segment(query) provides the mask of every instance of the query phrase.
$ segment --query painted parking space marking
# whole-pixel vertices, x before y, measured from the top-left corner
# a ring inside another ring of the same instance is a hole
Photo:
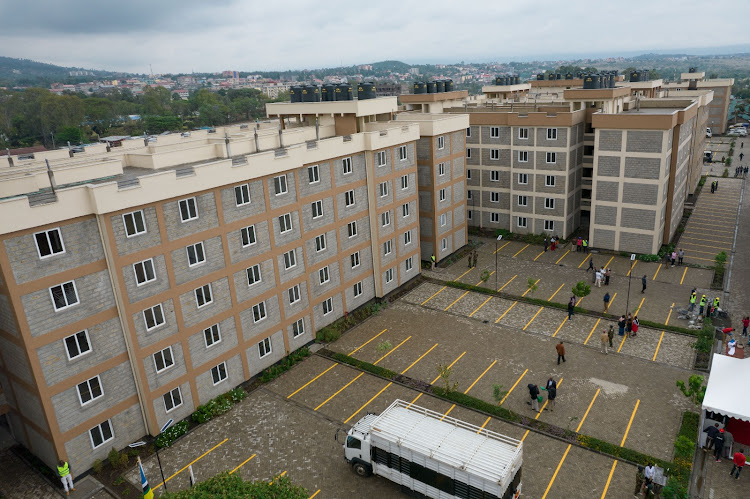
[[[271,485],[277,480],[280,478],[284,477],[286,475],[287,471],[285,470],[280,474],[275,477],[274,478],[274,479],[269,482],[269,485]]]
[[[492,253],[495,254],[497,253],[510,244],[511,241],[508,241],[499,248]]]
[[[558,259],[555,263],[555,264],[559,264],[565,257],[566,256],[570,253],[571,250],[567,250],[563,256]]]
[[[492,296],[491,296],[488,298],[480,305],[470,314],[469,313],[469,317],[471,317],[478,311],[487,303],[492,299]]]
[[[234,473],[248,462],[257,456],[254,454],[244,461],[239,465],[230,471],[229,474],[233,474]]]
[[[442,288],[427,299],[420,304],[423,306],[433,298],[439,294],[447,288],[447,286],[443,286]]]
[[[152,490],[155,490],[164,485],[164,484],[184,471],[207,455],[212,452],[230,439],[226,438],[225,439],[195,459],[163,481],[153,487]]]
[[[512,258],[513,258],[517,257],[520,253],[530,246],[530,244],[526,244],[523,248],[516,253],[514,254]]]
[[[579,267],[576,267],[580,269],[583,265],[591,256],[591,254],[587,254],[587,255],[584,259],[578,266]]]
[[[320,489],[319,489],[309,497],[309,499],[313,499],[315,497],[320,493]]]
[[[547,399],[541,407],[539,411],[537,413],[534,418],[535,420],[539,420],[538,419],[545,409],[549,401],[549,399]],[[528,428],[521,439],[521,442],[523,442],[530,432],[530,428],[529,430]],[[558,382],[557,381],[557,385],[558,389],[562,384],[564,379],[562,376]]]
[[[353,383],[358,379],[364,375],[364,372],[362,372],[329,397],[323,402],[314,408],[314,411],[316,411],[322,407]]]
[[[502,287],[497,290],[498,292],[501,291],[511,283],[517,276],[517,274],[516,274],[507,281]]]
[[[533,261],[537,261],[537,259],[543,255],[546,251],[543,251],[539,253],[533,260]]]
[[[688,268],[689,267],[685,267],[683,274],[680,281],[680,285],[682,285],[686,275]]]
[[[621,441],[620,447],[624,447],[628,434],[632,424],[640,403],[640,399],[638,399],[635,405],[625,432]],[[610,472],[600,499],[603,499],[606,495],[618,461],[616,459],[612,465]]]
[[[514,301],[508,308],[495,322],[496,325],[518,302],[516,301]]]
[[[469,293],[471,291],[466,291],[461,295],[449,305],[443,310],[446,311],[447,311],[454,305]]]
[[[477,267],[472,267],[466,271],[454,280],[456,281],[460,281],[460,279],[467,275],[469,273],[475,269]]]
[[[357,348],[351,351],[348,355],[351,356],[359,350],[377,338],[388,330],[387,328],[386,328],[369,340],[367,341]]]
[[[335,363],[329,367],[321,373],[313,378],[313,379],[309,381],[299,388],[287,396],[287,400],[311,384],[322,376],[329,371],[338,365],[338,363]]]
[[[544,308],[545,307],[540,307],[536,313],[533,316],[522,329],[524,332],[528,327],[536,318],[539,314]]]
[[[662,343],[665,332],[663,329],[662,331],[653,356],[651,361],[655,361]],[[672,313],[674,308],[675,303],[672,303],[667,318],[664,325],[668,325]]]
[[[638,260],[634,260],[634,262],[631,266],[630,269],[626,275],[626,276],[630,276],[634,268],[638,262]]]
[[[658,274],[662,267],[662,264],[659,264],[655,273],[652,279],[653,280],[655,281]]]
[[[498,362],[495,359],[485,370],[463,393],[467,394],[484,375]],[[452,405],[446,412],[441,419],[441,422],[456,406],[456,404],[452,404]]]
[[[451,369],[466,353],[466,351],[462,352],[446,369]],[[420,393],[410,402],[409,406],[415,403],[423,394],[424,393]],[[439,380],[440,376],[439,374],[430,384],[434,384]]]
[[[592,328],[584,343],[584,345],[588,345],[587,344],[594,332],[598,326],[601,320],[601,318],[598,318],[596,322]]]

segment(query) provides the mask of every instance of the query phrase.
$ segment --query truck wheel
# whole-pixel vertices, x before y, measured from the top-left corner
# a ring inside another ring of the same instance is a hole
[[[369,467],[364,464],[361,463],[357,463],[353,465],[353,468],[356,474],[361,477],[366,477],[370,475],[370,471]]]

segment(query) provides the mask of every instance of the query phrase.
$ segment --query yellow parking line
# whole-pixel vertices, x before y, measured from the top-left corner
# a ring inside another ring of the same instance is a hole
[[[348,354],[350,356],[362,348],[381,335],[388,330],[386,328],[369,340],[357,348],[352,351]]]
[[[526,296],[527,293],[531,291],[531,288],[528,288],[522,295],[522,297]],[[535,285],[539,283],[541,279],[537,279],[534,284]]]
[[[609,267],[609,265],[612,261],[614,258],[614,254],[610,259],[604,266],[605,269]]]
[[[497,363],[497,360],[494,360],[488,367],[463,393],[467,394],[480,379]],[[441,419],[441,421],[445,417],[455,408],[456,404],[453,404],[446,412]]]
[[[358,375],[353,379],[337,391],[323,402],[313,409],[316,411],[320,408],[326,404],[341,392],[348,387],[358,379],[362,376],[363,376],[364,372]]]
[[[380,395],[389,387],[394,383],[390,382],[385,386],[376,394],[358,409],[348,418],[344,421],[345,425],[347,423],[359,413],[376,398]]]
[[[286,475],[287,471],[286,470],[281,473],[281,474],[277,476],[270,482],[269,481],[269,485],[271,485],[275,482],[274,481]]]
[[[411,335],[410,335],[395,347],[390,350],[384,355],[376,361],[372,364],[374,365],[378,365],[377,364],[395,351],[412,337]]]
[[[564,453],[549,483],[541,499],[545,499],[558,473],[572,446],[569,444]]]
[[[254,454],[244,461],[228,473],[232,474],[235,472],[244,465],[255,457],[256,457],[256,454]]]
[[[584,259],[578,266],[579,267],[576,267],[580,269],[583,265],[591,256],[591,254],[587,254],[587,255]]]
[[[447,369],[451,369],[455,363],[463,357],[466,353],[466,351],[465,351],[455,359],[447,368]],[[424,393],[420,393],[410,402],[409,406],[415,403],[423,394]],[[435,384],[441,376],[439,374],[431,383],[431,384]]]
[[[516,274],[500,288],[499,287],[498,292],[501,291],[517,277],[517,274]]]
[[[319,489],[308,498],[311,499],[312,499],[320,493],[320,489]]]
[[[633,264],[631,265],[630,269],[626,275],[626,276],[630,276],[632,271],[638,262],[638,260],[635,260]]]
[[[546,252],[544,251],[541,252],[532,260],[535,261]]]
[[[447,288],[447,286],[443,286],[443,287],[427,299],[423,302],[420,304],[423,306],[433,298],[443,291]]]
[[[448,311],[452,306],[464,297],[470,292],[468,291],[466,291],[458,298],[444,309],[444,311]]]
[[[488,298],[478,307],[470,314],[469,313],[469,317],[471,317],[480,309],[489,301],[492,299],[492,296],[491,296]]]
[[[659,272],[662,267],[662,264],[659,264],[655,273],[652,279],[652,280],[656,281],[655,280]]]
[[[668,325],[669,320],[670,320],[674,305],[676,304],[674,303],[673,302],[670,308],[670,312],[669,310],[668,316],[665,322],[665,325]]]
[[[318,379],[337,365],[339,363],[335,363],[321,373],[313,378],[313,379],[306,383],[302,386],[286,397],[290,398],[296,394],[300,391],[308,386]]]
[[[565,317],[552,336],[552,337],[556,337],[559,331],[565,323],[567,321],[567,317]]]
[[[680,279],[680,284],[682,285],[688,269],[688,267],[685,267],[681,280]]]
[[[653,356],[652,361],[655,361],[657,355],[664,336],[665,331],[662,331],[661,334],[659,341],[655,350],[655,352]]]
[[[514,254],[512,258],[514,258],[528,247],[531,245],[529,244],[528,244],[525,246],[520,250],[516,253]]]
[[[152,490],[156,490],[170,480],[185,470],[190,466],[198,461],[226,442],[229,438],[225,438],[225,439],[195,459],[172,475],[162,482],[154,486]]]
[[[591,330],[586,340],[585,339],[584,345],[588,345],[587,344],[593,333],[595,331],[601,320],[601,318],[599,318],[594,325]]]
[[[568,253],[570,253],[571,250],[567,250],[565,254],[556,261],[555,264],[559,264]]]
[[[484,281],[485,283],[485,279],[481,279],[475,286],[480,286]],[[495,274],[495,271],[492,271],[488,276],[488,278]]]
[[[495,322],[496,325],[518,302],[516,300]]]
[[[472,267],[466,271],[454,280],[457,281],[458,281],[462,278],[467,274],[473,270],[474,270],[475,267]]]
[[[539,309],[523,328],[522,330],[525,331],[529,325],[533,322],[538,315],[544,308],[543,306],[539,308]]]
[[[645,296],[641,301],[638,307],[633,314],[634,317],[637,316],[642,306],[645,301]]]
[[[428,354],[439,345],[436,343],[416,360],[400,373],[403,375],[404,374],[416,364],[420,361]]]
[[[630,419],[623,437],[621,441],[620,447],[624,447],[627,437],[636,413],[639,406],[640,400],[638,399],[631,415]],[[613,475],[618,461],[616,459],[612,465],[606,484],[600,499],[602,499],[605,497]]]
[[[609,313],[607,312],[609,308],[610,307],[611,307],[617,295],[617,292],[615,292],[613,296],[610,299],[609,303],[607,307],[607,311],[605,311],[605,313]]]
[[[492,253],[495,254],[504,248],[509,244],[510,244],[510,241],[508,241],[494,252]]]
[[[528,369],[525,369],[525,370],[519,377],[511,388],[501,400],[498,405],[502,405],[507,398],[510,394],[516,387],[521,380],[526,374],[528,371]]]
[[[559,288],[552,294],[548,300],[549,301],[551,301],[555,296],[562,288],[565,284],[561,284]]]

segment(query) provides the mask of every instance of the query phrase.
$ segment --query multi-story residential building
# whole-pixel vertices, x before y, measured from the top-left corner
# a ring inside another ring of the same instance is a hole
[[[731,94],[734,78],[720,78],[706,79],[705,72],[700,72],[694,71],[692,72],[682,73],[680,77],[681,82],[667,83],[663,85],[663,89],[671,93],[668,95],[680,98],[682,95],[678,92],[686,90],[691,91],[704,91],[708,90],[713,92],[713,99],[708,107],[708,122],[707,127],[711,128],[712,132],[716,134],[721,134],[725,133],[727,129],[729,116],[728,117]]]
[[[395,97],[372,100],[268,105],[268,113],[280,121],[191,133],[191,137],[161,136],[156,143],[125,139],[120,146],[94,145],[71,157],[68,151],[48,151],[26,161],[13,156],[0,167],[0,331],[0,383],[5,399],[4,410],[14,437],[49,465],[64,457],[78,471],[147,434],[156,434],[167,419],[187,418],[197,406],[247,380],[314,338],[314,332],[376,297],[381,297],[420,274],[420,248],[418,190],[418,146],[423,128],[431,143],[445,136],[446,159],[460,179],[463,142],[456,138],[469,124],[466,116],[437,116],[431,126],[429,116],[391,118],[397,109]],[[466,240],[465,226],[454,220],[446,231],[453,246]],[[451,201],[450,210],[463,212],[459,197]],[[452,176],[449,183],[464,188]]]

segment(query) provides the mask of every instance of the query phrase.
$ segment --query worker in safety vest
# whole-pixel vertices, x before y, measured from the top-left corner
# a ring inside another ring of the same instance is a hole
[[[63,460],[59,460],[57,468],[60,477],[63,484],[66,495],[69,495],[69,490],[75,491],[76,489],[74,488],[73,481],[68,462]]]
[[[714,298],[713,305],[713,314],[716,315],[718,314],[718,310],[720,302],[720,300],[718,296]]]
[[[702,315],[703,315],[705,306],[707,302],[707,299],[705,294],[703,294],[700,300],[699,305],[699,314]]]
[[[691,311],[693,311],[695,306],[697,296],[695,292],[693,292],[690,297],[690,305],[688,310]]]
[[[435,269],[436,259],[435,254],[431,255],[431,269],[433,270]]]

